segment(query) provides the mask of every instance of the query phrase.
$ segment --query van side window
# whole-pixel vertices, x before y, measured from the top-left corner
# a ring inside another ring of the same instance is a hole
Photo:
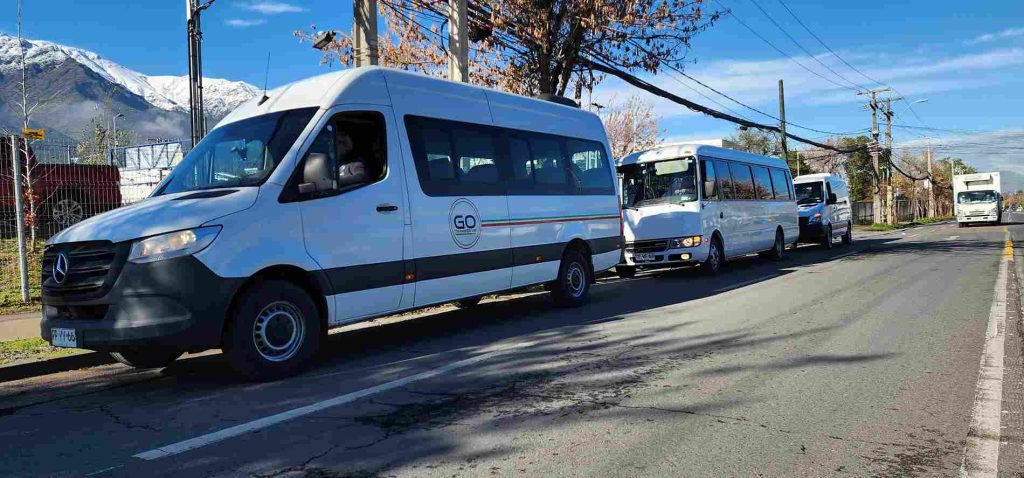
[[[755,190],[752,176],[749,165],[738,163],[730,163],[729,167],[732,174],[735,199],[746,200],[752,200],[756,199]]]
[[[492,195],[505,195],[502,163],[498,154],[494,129],[484,126],[420,117],[407,116],[405,120],[418,177],[425,194],[432,196]]]
[[[717,174],[721,197],[723,199],[736,199],[733,188],[731,175],[729,167],[729,163],[719,160],[715,160],[713,163]]]
[[[610,169],[604,153],[604,148],[600,143],[575,139],[567,139],[566,144],[570,159],[569,165],[576,184],[577,193],[584,194],[612,194],[614,190],[614,185]]]
[[[534,169],[528,141],[522,137],[514,136],[509,136],[507,140],[509,159],[511,163],[513,180],[516,185],[531,188],[535,182],[534,177]]]
[[[700,162],[700,173],[703,184],[703,199],[708,200],[719,200],[719,189],[717,185],[717,177],[714,164],[712,161],[703,158]]]
[[[771,168],[770,172],[774,194],[774,197],[779,200],[791,200],[793,199],[789,192],[788,181],[786,174],[782,169]]]
[[[763,200],[771,200],[775,199],[773,194],[769,171],[766,167],[758,166],[753,166],[753,173],[757,198]]]
[[[529,139],[532,155],[535,179],[539,189],[545,189],[561,191],[565,193],[569,192],[569,185],[566,165],[561,149],[560,141],[552,138],[535,136]]]
[[[378,181],[384,178],[386,170],[386,141],[385,120],[380,112],[342,112],[333,116],[316,136],[306,153],[304,159],[315,153],[324,154],[337,173],[336,184],[339,189],[345,189]]]

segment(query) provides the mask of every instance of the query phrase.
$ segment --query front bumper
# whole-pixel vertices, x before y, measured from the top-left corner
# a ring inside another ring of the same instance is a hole
[[[125,263],[109,291],[100,297],[87,299],[68,299],[55,294],[43,293],[43,315],[40,334],[45,341],[52,342],[51,328],[74,328],[79,348],[113,351],[130,348],[158,347],[189,351],[198,351],[219,346],[225,318],[231,299],[242,283],[242,279],[223,278],[215,274],[192,255],[145,264]]]
[[[824,238],[827,233],[827,230],[824,224],[820,222],[811,224],[806,222],[804,217],[800,219],[800,228],[798,242],[817,242]]]
[[[984,222],[997,222],[999,219],[999,215],[993,214],[994,215],[976,216],[965,216],[957,217],[957,222],[961,223]]]
[[[653,258],[650,260],[638,260],[637,255],[639,253],[629,249],[630,245],[627,242],[627,247],[623,254],[623,265],[643,267],[668,267],[692,265],[699,264],[706,260],[709,247],[706,242],[699,246],[684,248],[667,248],[659,251],[645,252]]]

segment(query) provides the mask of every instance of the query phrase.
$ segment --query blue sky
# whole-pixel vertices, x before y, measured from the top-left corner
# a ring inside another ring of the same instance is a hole
[[[971,131],[967,134],[897,128],[897,144],[911,146],[922,144],[921,134],[928,134],[936,144],[970,160],[1024,173],[1024,9],[1020,0],[975,1],[941,0],[894,2],[857,2],[841,0],[783,0],[804,24],[849,63],[871,77],[891,85],[912,100],[929,100],[914,106],[920,121],[901,102],[896,124]],[[864,99],[806,72],[796,62],[840,83],[844,82],[798,48],[757,8],[758,4],[816,58],[855,84],[876,86],[831,55],[775,0],[711,0],[709,8],[731,7],[735,17],[725,16],[713,28],[694,39],[687,73],[763,111],[777,114],[777,79],[787,81],[787,117],[791,122],[827,131],[846,132],[869,127],[869,113],[859,107]],[[273,86],[326,71],[315,50],[296,41],[291,32],[316,24],[323,28],[350,28],[351,1],[218,0],[204,16],[204,65],[206,75],[262,85],[267,52],[273,55],[269,83]],[[145,74],[185,74],[186,54],[184,46],[184,0],[138,1],[91,0],[87,9],[80,0],[25,0],[25,36],[88,49]],[[728,123],[692,114],[672,104],[653,98],[668,139],[723,137],[734,130]],[[701,89],[687,80],[660,73],[652,82],[706,105],[722,109],[678,82]],[[608,80],[597,93],[599,103],[637,93],[623,84]],[[772,121],[704,90],[717,101],[757,121]],[[788,59],[753,35],[736,17],[797,60]],[[993,142],[1020,146],[1020,153],[980,148]],[[0,15],[0,31],[15,32],[13,15]],[[16,0],[0,0],[0,10],[13,13]],[[792,128],[794,133],[817,137],[821,134]]]

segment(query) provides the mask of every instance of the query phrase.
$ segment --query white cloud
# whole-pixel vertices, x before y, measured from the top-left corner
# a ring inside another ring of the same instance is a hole
[[[1006,39],[1024,36],[1024,27],[1019,28],[1009,28],[998,32],[985,34],[981,35],[970,40],[963,42],[968,45],[971,45],[990,42],[1001,39]]]
[[[267,1],[257,1],[255,2],[239,4],[242,8],[267,15],[271,15],[285,13],[295,13],[308,11],[306,8],[296,5],[283,2]]]
[[[983,171],[1001,171],[1024,175],[1024,162],[1020,161],[1020,151],[1024,146],[1024,129],[1013,128],[994,131],[982,131],[956,135],[940,132],[927,139],[917,139],[895,143],[898,150],[919,155],[928,147],[932,148],[936,158],[953,157],[962,158],[966,163]]]
[[[260,19],[239,19],[230,19],[226,21],[226,24],[233,27],[243,28],[255,26],[264,24],[266,20]]]

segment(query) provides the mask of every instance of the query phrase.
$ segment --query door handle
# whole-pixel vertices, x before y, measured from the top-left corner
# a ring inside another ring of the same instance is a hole
[[[390,204],[381,204],[376,207],[377,212],[382,212],[380,213],[389,212],[394,212],[398,210],[398,206]]]

